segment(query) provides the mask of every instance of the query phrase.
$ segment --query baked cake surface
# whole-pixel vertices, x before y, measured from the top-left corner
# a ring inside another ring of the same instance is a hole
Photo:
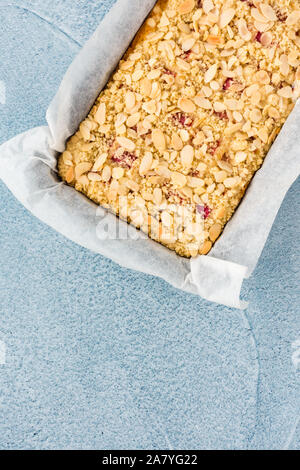
[[[142,230],[152,238],[183,256],[189,257],[208,253],[237,207],[252,177],[258,169],[300,94],[300,0],[159,0],[105,88],[75,135],[68,140],[66,151],[59,157],[58,170],[61,178],[95,202],[105,207]]]

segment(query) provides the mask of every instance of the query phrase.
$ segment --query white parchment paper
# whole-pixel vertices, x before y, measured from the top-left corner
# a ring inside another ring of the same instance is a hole
[[[93,203],[72,188],[59,181],[56,172],[57,158],[60,152],[64,150],[66,141],[77,129],[80,123],[85,117],[147,15],[156,2],[155,0],[118,0],[78,55],[66,73],[58,92],[47,112],[48,127],[36,128],[14,138],[0,147],[0,176],[16,197],[37,217],[76,243],[112,259],[123,266],[160,277],[176,287],[201,296],[206,299],[232,307],[245,308],[247,304],[239,300],[243,279],[251,274],[256,265],[284,196],[300,172],[299,150],[300,146],[300,134],[299,129],[300,107],[298,103],[268,155],[261,169],[254,178],[242,202],[220,238],[209,255],[189,260],[179,257],[173,252],[144,236],[133,227],[129,227],[130,239],[114,239],[106,234],[115,231],[116,217]],[[128,231],[127,223],[120,221],[121,232]],[[99,223],[105,215],[105,226]]]

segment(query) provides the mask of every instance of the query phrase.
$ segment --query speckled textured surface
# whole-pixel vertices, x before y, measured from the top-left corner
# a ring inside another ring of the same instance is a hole
[[[299,303],[300,263],[299,236],[300,226],[299,179],[290,190],[280,211],[258,266],[252,278],[245,282],[242,295],[251,302],[247,311],[243,312],[212,304],[174,289],[159,279],[120,268],[112,262],[73,244],[32,217],[13,197],[0,182],[0,242],[1,262],[0,287],[0,449],[90,448],[107,449],[180,449],[254,449],[299,448],[300,436],[299,409],[300,338]],[[113,2],[109,0],[64,0],[0,1],[0,54],[0,143],[30,127],[45,124],[45,112],[69,63]]]

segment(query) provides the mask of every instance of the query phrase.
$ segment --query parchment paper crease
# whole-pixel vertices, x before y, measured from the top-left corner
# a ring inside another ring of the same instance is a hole
[[[129,227],[130,239],[110,239],[106,233],[115,229],[116,217],[95,205],[82,195],[58,180],[56,173],[57,156],[65,147],[66,140],[75,132],[101,90],[105,85],[118,62],[154,4],[156,0],[118,0],[68,69],[57,94],[47,112],[48,127],[36,128],[14,138],[0,147],[0,176],[20,202],[37,217],[76,243],[112,259],[123,266],[163,278],[176,287],[201,296],[206,299],[232,307],[245,308],[247,304],[239,299],[243,279],[252,273],[256,265],[284,196],[300,172],[299,150],[300,146],[300,134],[299,129],[300,107],[298,103],[268,155],[263,166],[254,178],[241,204],[220,238],[209,255],[190,260],[184,259],[157,243],[140,234],[135,228]],[[120,221],[121,231],[128,228],[125,222]],[[105,226],[100,222],[105,215]]]

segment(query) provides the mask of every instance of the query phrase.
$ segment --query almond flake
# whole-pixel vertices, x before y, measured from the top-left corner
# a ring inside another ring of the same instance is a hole
[[[164,133],[159,129],[154,129],[152,132],[152,140],[153,144],[157,150],[162,151],[164,151],[166,148],[166,141]]]
[[[260,70],[254,74],[254,80],[262,84],[266,85],[270,83],[270,78],[269,74],[265,71],[264,70]]]
[[[160,205],[162,201],[162,190],[159,188],[155,188],[153,192],[153,201],[156,205]]]
[[[272,42],[273,38],[271,33],[269,32],[264,32],[261,37],[260,41],[263,46],[266,47],[270,46]]]
[[[289,69],[288,59],[287,55],[283,54],[280,57],[281,64],[280,67],[280,71],[282,75],[287,76],[289,73],[290,67]]]
[[[195,5],[195,0],[186,0],[181,3],[180,4],[178,8],[178,13],[181,15],[187,14],[191,12],[194,9]]]
[[[171,176],[171,181],[174,186],[180,189],[181,188],[182,188],[186,185],[187,181],[187,180],[186,176],[181,173],[177,172],[173,172]]]
[[[256,21],[260,23],[268,23],[269,21],[269,19],[268,19],[262,14],[260,12],[257,8],[251,8],[251,15],[254,19]]]
[[[284,98],[292,98],[293,96],[293,91],[291,87],[290,86],[286,86],[278,90],[278,95]]]
[[[196,41],[195,38],[191,37],[193,38],[189,38],[183,41],[182,46],[182,50],[184,51],[188,51],[192,49]]]
[[[194,156],[194,150],[192,146],[190,145],[186,145],[181,151],[181,162],[184,168],[191,168]]]
[[[151,168],[153,160],[153,156],[151,152],[146,152],[143,158],[142,159],[139,170],[139,174],[142,176],[144,176]]]
[[[82,162],[77,165],[75,169],[75,175],[76,179],[80,178],[83,174],[88,172],[91,170],[92,164],[88,162]]]
[[[74,179],[75,174],[74,173],[74,168],[72,167],[70,167],[67,172],[66,175],[66,181],[68,184],[72,182]]]
[[[126,125],[131,128],[132,127],[136,126],[139,121],[140,121],[141,114],[142,113],[138,112],[134,114],[130,116],[129,116],[126,122]]]
[[[95,118],[96,122],[100,125],[104,125],[106,120],[106,107],[105,103],[101,103],[98,108],[97,113],[96,111]]]
[[[223,11],[220,16],[219,22],[219,26],[221,29],[228,25],[234,17],[235,15],[235,10],[234,8],[230,8],[228,9]]]
[[[243,40],[248,41],[250,41],[252,36],[250,31],[249,31],[245,20],[243,19],[241,19],[237,22],[239,34]]]
[[[201,247],[200,246],[199,253],[202,255],[207,255],[211,249],[212,248],[212,244],[211,241],[205,241]]]
[[[198,106],[204,109],[210,109],[212,108],[212,104],[209,100],[205,98],[200,96],[196,96],[194,99],[194,101],[196,104]]]
[[[112,177],[117,180],[118,180],[124,176],[124,169],[120,167],[115,167],[114,169],[113,167],[112,173]]]
[[[179,134],[173,133],[171,139],[171,148],[177,151],[178,151],[182,150],[183,146],[183,143],[181,139],[178,135]]]
[[[107,159],[108,155],[107,153],[102,153],[96,160],[93,166],[92,171],[95,172],[100,171],[102,168]]]
[[[195,105],[190,99],[186,98],[181,98],[178,103],[178,107],[184,112],[189,113],[194,113],[196,109]]]
[[[140,83],[140,88],[142,95],[147,96],[145,97],[150,96],[150,94],[152,90],[152,85],[151,81],[147,78],[144,78]]]
[[[217,64],[213,64],[206,72],[204,76],[204,79],[205,83],[208,83],[212,81],[215,76],[217,72],[218,66]]]
[[[260,5],[260,9],[263,15],[267,20],[272,21],[277,21],[277,16],[274,10],[271,6],[267,4],[261,3]]]
[[[127,110],[131,111],[130,110],[135,106],[136,101],[135,94],[133,92],[129,91],[127,91],[125,95],[125,103]]]
[[[287,26],[291,26],[296,24],[300,19],[300,10],[296,10],[289,14],[289,15],[286,21]]]
[[[221,233],[222,227],[220,224],[215,224],[210,228],[209,233],[209,237],[212,242],[215,242]]]
[[[111,178],[111,167],[107,165],[103,168],[102,175],[102,179],[104,182],[108,182]]]
[[[101,176],[97,173],[90,172],[87,176],[89,180],[93,182],[100,181],[102,180]]]
[[[119,145],[124,149],[129,151],[130,152],[134,151],[136,146],[134,142],[131,140],[125,137],[117,137],[116,140]]]
[[[203,0],[202,7],[203,7],[203,11],[207,14],[212,10],[214,9],[214,5],[212,1],[213,0]]]

